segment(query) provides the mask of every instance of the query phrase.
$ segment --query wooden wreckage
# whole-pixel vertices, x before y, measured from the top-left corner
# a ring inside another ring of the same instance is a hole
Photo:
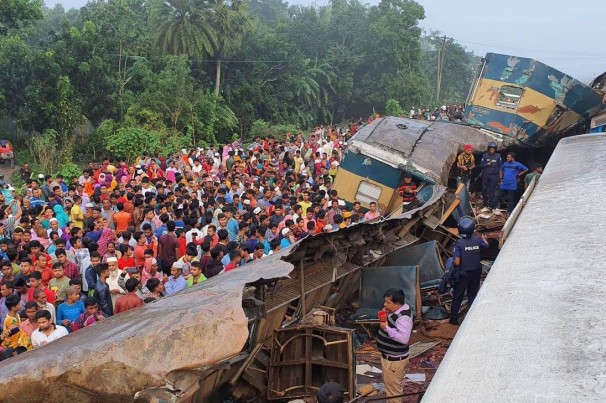
[[[447,188],[440,172],[433,175],[437,182],[429,185],[419,206],[404,213],[396,210],[390,217],[307,238],[278,253],[238,269],[220,275],[175,295],[115,316],[42,347],[0,363],[0,388],[3,402],[41,401],[118,402],[130,401],[159,402],[211,401],[228,395],[257,397],[261,400],[313,395],[327,378],[346,386],[346,399],[355,397],[355,359],[352,347],[352,330],[339,328],[326,324],[319,326],[302,325],[319,306],[330,313],[345,307],[359,291],[361,267],[376,265],[388,252],[433,239],[444,254],[449,254],[457,237],[451,216],[461,209],[464,198]],[[415,142],[417,151],[434,145],[436,151],[432,158],[442,160],[442,166],[449,170],[466,142],[482,147],[495,138],[475,128],[456,125],[456,135],[449,135],[447,123],[422,133],[425,142]]]

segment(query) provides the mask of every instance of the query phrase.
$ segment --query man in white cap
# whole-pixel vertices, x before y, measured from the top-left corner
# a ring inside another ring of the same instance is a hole
[[[115,308],[115,301],[122,295],[126,295],[126,291],[119,285],[118,281],[123,271],[118,268],[118,259],[115,257],[108,257],[106,261],[107,262],[110,273],[109,277],[106,280],[110,290],[112,303]]]
[[[280,242],[280,245],[281,249],[285,248],[293,244],[296,240],[294,235],[292,231],[288,228],[283,228],[281,231],[282,238]]]

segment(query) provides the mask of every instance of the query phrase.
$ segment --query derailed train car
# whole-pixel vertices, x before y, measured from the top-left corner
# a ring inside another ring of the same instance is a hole
[[[405,175],[410,174],[418,184],[419,192],[418,196],[420,203],[428,200],[435,184],[444,186],[448,184],[449,174],[458,154],[463,151],[465,144],[473,144],[478,150],[485,150],[489,142],[496,141],[502,148],[515,143],[512,139],[467,125],[441,121],[426,121],[392,117],[385,117],[376,120],[361,129],[351,140],[338,170],[333,187],[341,198],[350,203],[358,201],[366,208],[371,201],[378,201],[385,216],[401,207],[401,198],[398,193],[398,188],[401,184]]]
[[[540,147],[547,144],[554,144],[564,136],[585,133],[587,122],[595,115],[604,109],[603,92],[595,86],[588,86],[568,75],[534,59],[492,53],[488,53],[483,59],[471,89],[467,101],[464,119],[468,124],[496,132],[531,147]]]
[[[371,224],[358,224],[338,231],[307,238],[276,254],[237,270],[230,271],[177,294],[110,318],[42,347],[0,363],[0,388],[3,392],[2,402],[69,400],[84,402],[132,401],[136,394],[136,401],[187,401],[192,398],[201,401],[221,391],[223,385],[236,385],[241,383],[265,397],[267,384],[266,373],[263,368],[251,375],[244,373],[250,364],[251,352],[257,353],[271,338],[274,330],[296,322],[318,305],[339,308],[358,289],[358,270],[373,261],[375,254],[381,255],[423,239],[438,239],[442,244],[451,246],[456,238],[446,231],[432,232],[422,224],[426,216],[442,209],[445,187],[433,184],[432,196],[420,207],[391,219]]]

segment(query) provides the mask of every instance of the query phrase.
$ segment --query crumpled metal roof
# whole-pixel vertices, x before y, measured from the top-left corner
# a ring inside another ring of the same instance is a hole
[[[361,129],[353,138],[350,145],[350,149],[355,152],[359,152],[372,158],[429,179],[434,182],[443,185],[447,184],[450,169],[454,163],[458,154],[463,151],[465,144],[471,144],[474,148],[474,152],[484,152],[489,142],[495,141],[502,146],[503,138],[498,134],[485,131],[463,124],[454,123],[446,121],[429,121],[392,117],[385,117],[376,120]]]
[[[130,401],[136,391],[166,385],[166,374],[179,369],[201,367],[211,365],[240,353],[248,338],[248,320],[242,308],[242,296],[245,285],[259,280],[286,277],[293,269],[293,265],[280,259],[288,250],[243,268],[225,273],[178,294],[115,316],[37,349],[14,357],[0,364],[1,401],[67,401],[73,399],[80,402],[93,401]]]

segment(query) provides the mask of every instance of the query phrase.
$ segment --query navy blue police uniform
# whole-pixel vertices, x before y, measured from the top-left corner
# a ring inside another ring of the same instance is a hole
[[[501,155],[496,152],[491,155],[489,151],[483,154],[480,164],[482,171],[482,192],[483,202],[485,206],[490,207],[494,205],[494,202],[497,185],[499,178],[499,174],[502,163]],[[494,147],[496,150],[496,145]]]
[[[472,304],[479,290],[482,270],[481,265],[481,250],[487,248],[489,244],[481,238],[476,236],[471,237],[458,240],[454,248],[453,257],[460,258],[460,263],[457,269],[457,277],[454,284],[453,297],[451,308],[450,324],[458,324],[458,313],[466,291],[467,292],[469,307]]]

